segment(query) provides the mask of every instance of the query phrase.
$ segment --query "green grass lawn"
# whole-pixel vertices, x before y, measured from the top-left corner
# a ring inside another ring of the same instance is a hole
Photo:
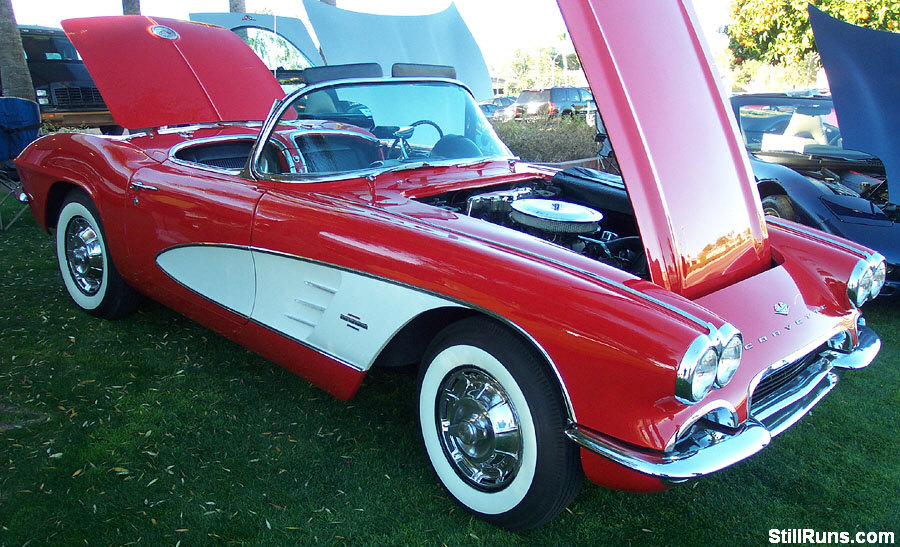
[[[55,265],[52,242],[28,216],[0,238],[0,545],[53,542],[96,544],[296,543],[499,544],[620,544],[767,543],[769,528],[814,528],[821,531],[900,531],[900,370],[898,364],[900,329],[896,305],[876,305],[867,311],[869,322],[886,343],[878,359],[866,370],[845,374],[837,388],[808,416],[753,459],[709,477],[657,495],[615,492],[587,484],[567,511],[542,528],[518,536],[487,525],[459,508],[440,488],[430,469],[415,426],[413,371],[375,371],[368,375],[357,398],[347,403],[333,399],[305,381],[167,309],[148,301],[134,317],[110,323],[79,312],[65,294]]]

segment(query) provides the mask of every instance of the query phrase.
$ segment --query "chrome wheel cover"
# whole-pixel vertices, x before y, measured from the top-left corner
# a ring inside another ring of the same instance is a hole
[[[453,370],[442,380],[436,399],[436,424],[444,454],[461,478],[479,490],[494,491],[504,488],[512,481],[521,465],[523,446],[518,418],[509,396],[497,380],[482,370],[471,366],[464,366]]]
[[[87,296],[94,296],[101,288],[103,276],[103,247],[101,239],[95,230],[87,220],[80,216],[76,216],[71,219],[66,227],[65,238],[65,255],[69,272],[78,289]]]

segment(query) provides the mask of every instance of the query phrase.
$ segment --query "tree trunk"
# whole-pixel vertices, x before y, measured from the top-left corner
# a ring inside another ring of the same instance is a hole
[[[0,79],[2,79],[2,95],[8,97],[17,97],[33,101],[35,100],[35,92],[26,61],[20,35],[13,10],[11,0],[0,0]]]
[[[141,15],[140,0],[122,0],[123,14],[126,15]]]
[[[246,13],[245,0],[229,0],[229,12],[234,13]],[[234,30],[235,34],[239,37],[246,43],[249,43],[248,31],[244,28],[239,28]]]

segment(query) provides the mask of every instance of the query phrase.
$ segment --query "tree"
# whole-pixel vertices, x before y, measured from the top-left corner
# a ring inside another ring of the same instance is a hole
[[[245,0],[229,0],[229,12],[234,13],[246,13]],[[240,28],[233,30],[245,43],[248,42],[248,33],[246,28]]]
[[[122,0],[123,12],[124,15],[141,15],[140,0]]]
[[[726,28],[734,61],[737,65],[750,60],[758,60],[769,63],[786,64],[802,62],[816,52],[814,40],[808,19],[807,4],[811,3],[826,13],[846,22],[878,30],[900,31],[900,0],[782,0],[777,2],[770,0],[732,0],[731,8],[733,23]]]
[[[0,0],[0,79],[2,79],[2,95],[8,97],[17,97],[30,100],[35,100],[35,93],[29,70],[26,61],[20,35],[13,10],[11,0]]]

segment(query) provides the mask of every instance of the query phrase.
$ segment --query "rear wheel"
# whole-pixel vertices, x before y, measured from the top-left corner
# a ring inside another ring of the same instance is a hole
[[[121,278],[111,259],[99,213],[87,194],[79,190],[73,190],[67,196],[60,212],[56,229],[56,252],[62,280],[71,298],[81,309],[92,315],[109,319],[119,318],[134,312],[138,299],[137,294]]]
[[[791,201],[786,195],[780,194],[776,194],[765,197],[761,200],[763,206],[764,214],[789,220],[796,221],[796,215],[794,212]]]
[[[419,377],[419,419],[426,451],[439,480],[456,501],[472,512],[496,525],[512,530],[523,530],[539,526],[563,510],[576,495],[583,481],[578,449],[564,434],[566,414],[562,397],[551,373],[533,350],[505,328],[488,319],[476,318],[458,322],[439,333],[427,352]]]

